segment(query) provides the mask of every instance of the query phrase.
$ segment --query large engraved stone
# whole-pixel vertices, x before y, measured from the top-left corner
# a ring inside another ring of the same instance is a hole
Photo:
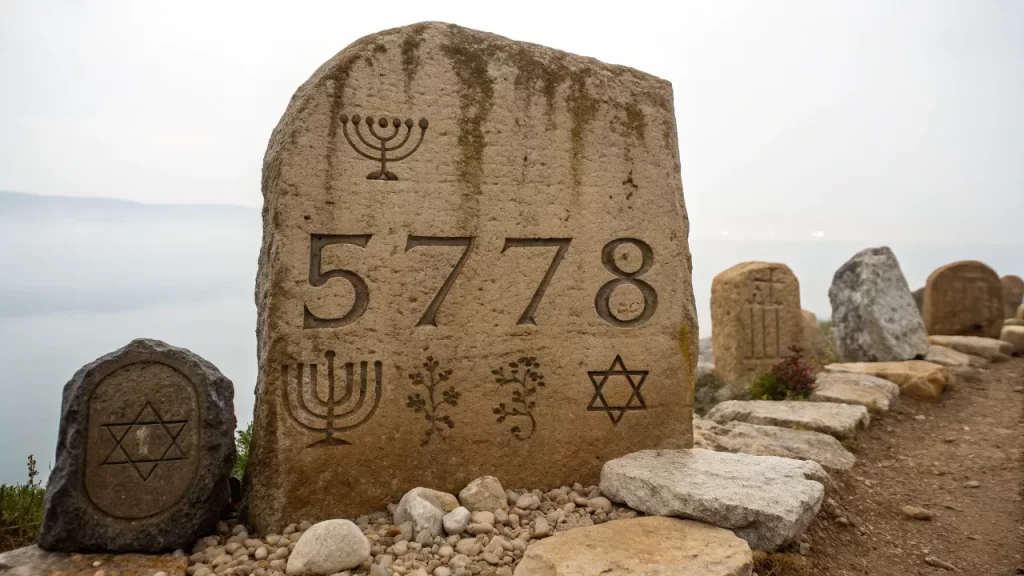
[[[941,267],[932,272],[927,281],[923,303],[923,317],[929,335],[960,335],[999,338],[1004,318],[1003,286],[995,272],[983,263],[976,261],[959,261]]]
[[[56,461],[48,483],[39,545],[48,550],[75,551],[156,552],[190,546],[199,537],[212,531],[228,499],[228,480],[235,457],[234,436],[233,385],[213,365],[185,349],[154,340],[140,339],[81,368],[65,386]]]
[[[799,281],[785,264],[760,262],[745,262],[732,267],[718,274],[713,280],[711,293],[712,335],[716,372],[737,394],[746,389],[757,375],[792,353],[791,347],[799,347],[806,353],[809,346],[805,333],[800,303]]]
[[[928,353],[929,342],[923,321],[895,255],[888,247],[867,248],[856,254],[836,271],[829,291],[834,332],[840,358],[848,362],[876,362],[909,360],[922,357]]]
[[[1004,307],[1004,319],[1015,318],[1017,309],[1021,306],[1024,301],[1024,280],[1020,276],[1012,275],[1007,275],[1000,279],[1003,287]]]
[[[257,281],[259,375],[248,503],[249,518],[263,532],[302,518],[314,521],[380,509],[417,485],[455,492],[480,475],[495,475],[504,485],[548,487],[597,480],[602,461],[645,447],[691,444],[691,390],[697,361],[697,330],[670,83],[638,71],[446,24],[426,23],[382,32],[359,40],[325,63],[295,94],[271,138],[264,165],[264,240]]]

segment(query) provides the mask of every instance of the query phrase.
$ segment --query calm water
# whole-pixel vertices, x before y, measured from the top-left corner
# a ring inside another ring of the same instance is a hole
[[[52,463],[59,415],[61,389],[70,376],[82,365],[139,337],[158,338],[190,349],[213,362],[236,384],[235,408],[241,425],[251,419],[255,378],[255,311],[253,287],[261,233],[258,210],[238,210],[216,215],[163,217],[159,214],[123,214],[113,218],[89,216],[0,217],[0,385],[0,482],[22,481],[27,454],[34,454],[44,473]],[[800,278],[803,306],[826,318],[830,313],[827,292],[834,270],[867,243],[826,242],[749,242],[697,239],[691,242],[694,265],[694,283],[702,335],[710,335],[709,298],[711,280],[717,272],[745,259],[787,262]],[[981,259],[1003,274],[1024,272],[1024,246],[891,243],[912,288],[920,287],[933,268],[956,259]]]

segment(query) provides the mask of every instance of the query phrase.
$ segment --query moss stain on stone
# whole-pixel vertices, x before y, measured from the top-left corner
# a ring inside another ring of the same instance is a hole
[[[408,32],[403,38],[400,45],[401,59],[402,68],[405,75],[405,89],[406,97],[411,99],[411,85],[417,73],[421,66],[421,61],[419,49],[424,39],[423,35],[428,26],[425,24],[418,24],[409,28]]]
[[[325,81],[330,83],[328,114],[329,113],[325,163],[326,167],[323,185],[324,191],[329,191],[334,175],[334,159],[336,152],[336,142],[339,129],[339,118],[342,113],[345,102],[344,97],[344,91],[353,68],[360,58],[358,52],[340,62],[337,66],[325,74]]]
[[[540,91],[545,100],[546,107],[545,112],[548,122],[548,129],[555,129],[554,123],[555,101],[559,85],[567,79],[568,69],[564,63],[565,55],[559,54],[549,62],[545,62],[534,55],[534,51],[522,45],[509,55],[510,62],[515,66],[517,73],[514,79],[514,89],[524,95],[528,110],[532,103],[532,99],[537,85],[540,84]]]
[[[567,109],[572,121],[570,132],[570,169],[573,191],[579,192],[582,182],[582,164],[584,155],[586,131],[589,125],[596,117],[600,102],[589,93],[587,86],[587,80],[590,75],[590,69],[582,69],[571,73],[570,78],[570,90],[567,100]]]
[[[484,153],[487,145],[483,127],[494,105],[494,80],[488,72],[488,64],[495,51],[493,45],[488,44],[461,28],[451,27],[448,41],[441,46],[442,53],[449,59],[459,85],[457,89],[459,100],[460,113],[457,142],[459,149],[457,168],[460,181],[470,195],[464,196],[460,208],[469,221],[475,220],[479,210],[478,199],[482,192]]]

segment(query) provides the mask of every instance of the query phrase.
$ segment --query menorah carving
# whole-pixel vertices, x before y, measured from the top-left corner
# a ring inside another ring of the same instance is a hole
[[[308,447],[350,445],[348,441],[334,435],[352,430],[366,423],[375,414],[380,401],[382,386],[382,361],[373,362],[374,376],[374,387],[368,400],[368,361],[360,362],[360,379],[358,396],[354,399],[354,363],[344,363],[345,377],[344,391],[339,395],[336,389],[335,366],[335,351],[326,351],[325,356],[327,363],[327,380],[326,393],[322,395],[319,387],[317,362],[308,364],[309,377],[305,378],[307,363],[296,363],[294,378],[289,379],[289,365],[282,365],[283,392],[290,415],[303,428],[312,432],[324,433],[324,437],[308,445]]]
[[[367,174],[367,179],[376,180],[398,180],[397,176],[387,169],[388,163],[398,162],[411,156],[421,145],[427,128],[429,124],[426,118],[421,118],[418,123],[420,130],[419,137],[415,145],[411,149],[399,156],[389,158],[387,153],[400,151],[408,142],[412,133],[414,124],[412,119],[408,118],[403,122],[397,117],[393,118],[390,123],[393,129],[390,135],[377,134],[374,118],[369,116],[365,118],[365,123],[371,137],[379,141],[379,145],[371,144],[364,135],[360,127],[361,116],[353,115],[350,119],[346,114],[342,114],[339,119],[342,125],[344,136],[352,148],[360,155],[368,159],[380,162],[380,169]],[[350,120],[358,140],[366,147],[373,151],[373,155],[360,148],[350,135],[347,127]],[[403,125],[406,129],[404,138],[397,145],[389,147],[388,143],[395,139],[399,134]],[[383,130],[389,125],[389,121],[382,116],[376,123]]]

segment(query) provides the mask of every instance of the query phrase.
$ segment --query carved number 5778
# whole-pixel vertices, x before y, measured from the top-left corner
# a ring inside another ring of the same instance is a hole
[[[638,278],[653,266],[653,253],[649,245],[632,237],[612,240],[603,248],[602,259],[604,265],[615,277],[600,288],[595,299],[595,310],[604,321],[619,327],[635,327],[649,320],[657,306],[657,295],[653,287]],[[350,269],[322,269],[322,252],[325,247],[335,244],[345,244],[365,248],[372,235],[350,235],[310,234],[309,285],[321,286],[333,278],[343,278],[351,284],[355,294],[352,306],[344,315],[334,318],[321,318],[304,306],[303,328],[338,328],[354,323],[365,313],[369,303],[369,289],[364,279]],[[418,321],[417,326],[436,326],[436,315],[462,271],[475,247],[475,237],[416,236],[411,234],[407,240],[405,251],[425,247],[463,247],[463,253]],[[556,248],[551,263],[517,324],[536,324],[535,315],[546,290],[563,260],[571,242],[571,238],[506,238],[501,253],[513,248]],[[638,317],[625,320],[618,318],[609,306],[612,290],[623,284],[631,284],[639,288],[644,298],[644,309]],[[640,269],[632,273],[625,273],[618,268],[611,256],[614,249],[622,244],[631,244],[639,249],[643,258]]]

